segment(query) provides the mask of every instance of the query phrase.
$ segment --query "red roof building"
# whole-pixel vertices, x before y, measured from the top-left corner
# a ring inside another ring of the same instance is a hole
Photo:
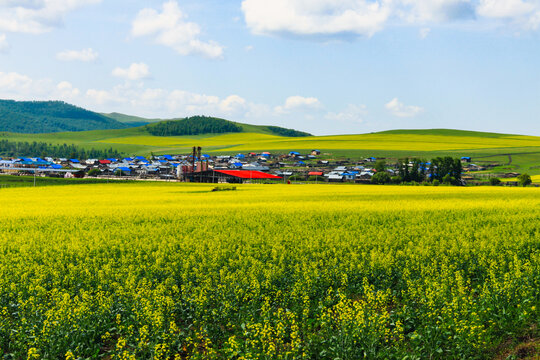
[[[244,179],[281,179],[283,178],[272,174],[265,173],[260,171],[242,170],[215,170],[215,172],[220,173],[239,178]]]

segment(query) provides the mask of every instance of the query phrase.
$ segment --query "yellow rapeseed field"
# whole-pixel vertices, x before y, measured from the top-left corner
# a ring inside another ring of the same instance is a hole
[[[513,136],[489,137],[400,134],[373,134],[305,137],[293,138],[254,133],[239,133],[237,134],[213,135],[198,138],[187,137],[134,136],[105,139],[99,142],[115,144],[125,144],[183,148],[187,148],[196,144],[205,148],[236,151],[273,150],[291,149],[296,150],[329,149],[354,150],[359,149],[379,150],[422,151],[433,151],[466,150],[497,148],[540,147],[540,138],[528,136]]]
[[[0,189],[0,356],[4,359],[367,359],[491,359],[497,345],[540,323],[540,192],[537,188],[388,186],[312,185],[239,185],[236,191],[211,192],[212,185],[161,183],[112,184]]]

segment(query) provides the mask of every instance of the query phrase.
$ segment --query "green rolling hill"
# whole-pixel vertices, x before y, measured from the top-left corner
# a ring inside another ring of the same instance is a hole
[[[59,101],[24,101],[0,100],[0,131],[6,131],[22,133],[46,133],[68,131],[83,131],[101,129],[120,129],[129,127],[129,125],[94,112]]]

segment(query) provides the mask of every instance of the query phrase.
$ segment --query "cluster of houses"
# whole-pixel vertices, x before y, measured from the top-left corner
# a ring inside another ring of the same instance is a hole
[[[313,150],[307,154],[292,151],[287,154],[276,155],[269,152],[211,156],[207,154],[202,154],[195,158],[191,155],[163,155],[148,157],[140,156],[128,157],[121,159],[110,158],[106,159],[76,159],[43,157],[0,159],[0,172],[15,174],[42,174],[47,176],[68,177],[81,177],[86,175],[111,177],[116,176],[143,178],[172,179],[180,179],[186,181],[197,181],[193,174],[205,172],[205,176],[199,176],[199,178],[216,179],[212,171],[220,171],[220,177],[227,171],[228,176],[234,171],[245,179],[249,171],[250,178],[283,179],[285,182],[288,178],[299,180],[315,179],[317,181],[340,182],[344,181],[369,182],[375,171],[368,165],[375,162],[376,158],[367,158],[362,162],[347,165],[345,161],[331,162],[327,160],[318,160],[320,150]],[[261,177],[260,173],[269,174]]]
[[[18,158],[0,159],[0,173],[19,174],[38,174],[55,177],[81,177],[85,176],[108,177],[124,177],[146,179],[176,179],[184,181],[209,182],[242,182],[248,179],[275,180],[341,182],[369,183],[376,172],[373,166],[377,160],[374,156],[366,158],[361,161],[333,161],[320,158],[321,152],[317,149],[305,154],[294,151],[284,154],[273,154],[269,152],[254,153],[256,152],[241,153],[234,155],[210,155],[201,153],[188,155],[163,155],[147,157],[139,156],[122,158],[92,159],[56,158],[46,157]],[[463,157],[464,170],[476,168],[469,157]],[[386,168],[390,176],[396,175],[396,169]]]

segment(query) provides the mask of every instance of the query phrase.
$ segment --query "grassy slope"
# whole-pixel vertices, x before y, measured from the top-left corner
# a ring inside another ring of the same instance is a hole
[[[293,150],[304,152],[319,148],[328,157],[343,157],[358,158],[370,156],[395,158],[409,156],[428,158],[436,156],[473,156],[473,161],[483,164],[495,163],[506,164],[500,167],[499,171],[512,171],[527,172],[531,174],[540,174],[540,137],[440,129],[428,130],[399,130],[357,135],[317,136],[298,138],[290,138],[271,135],[267,129],[262,126],[240,124],[247,133],[171,137],[161,137],[151,136],[141,128],[133,128],[117,130],[104,130],[70,133],[38,134],[18,134],[0,133],[0,138],[24,141],[43,141],[51,143],[72,143],[89,148],[107,148],[112,147],[129,154],[187,153],[192,146],[202,146],[205,152],[217,152],[231,154],[250,151],[260,151],[287,152]]]
[[[63,185],[71,185],[94,184],[115,183],[119,182],[124,184],[125,180],[112,180],[95,178],[85,178],[81,179],[73,178],[72,179],[60,178],[42,177],[38,176],[35,180],[35,185],[38,186]],[[22,176],[4,175],[0,175],[0,189],[16,187],[34,187],[34,176]]]

